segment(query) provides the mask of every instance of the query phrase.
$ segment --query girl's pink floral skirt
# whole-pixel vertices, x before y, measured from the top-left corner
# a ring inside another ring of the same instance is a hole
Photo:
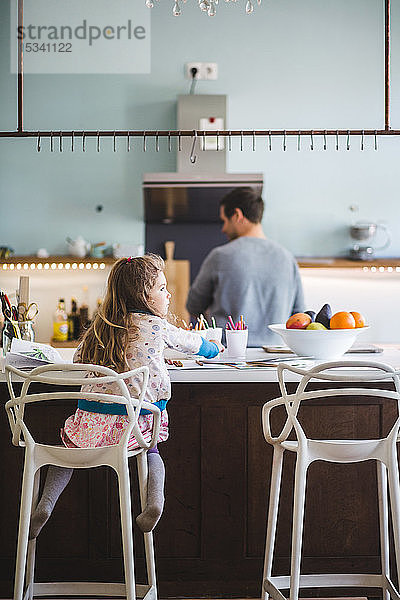
[[[90,448],[117,444],[120,440],[128,424],[128,418],[124,415],[116,415],[95,413],[77,409],[74,415],[70,416],[66,421],[64,426],[61,430],[61,438],[66,447],[71,447]],[[143,436],[147,444],[151,441],[153,422],[153,415],[140,415],[138,421],[139,426]],[[158,442],[164,442],[168,437],[168,417],[167,410],[163,410],[161,414],[161,422]],[[127,445],[129,450],[137,449],[139,445],[135,437],[132,435]]]

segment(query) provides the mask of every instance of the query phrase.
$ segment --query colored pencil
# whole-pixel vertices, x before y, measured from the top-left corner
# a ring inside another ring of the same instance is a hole
[[[204,325],[207,330],[209,327],[208,323],[203,314],[200,314],[200,318]]]
[[[235,325],[233,321],[231,316],[229,314],[228,318],[229,324],[231,328],[232,329],[234,330],[235,329]]]

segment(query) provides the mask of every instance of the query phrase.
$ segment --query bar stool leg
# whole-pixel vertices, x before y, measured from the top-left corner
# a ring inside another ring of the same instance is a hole
[[[34,461],[27,448],[25,456],[25,462],[22,486],[18,538],[15,573],[14,594],[14,600],[22,600],[24,593],[24,587],[27,556],[28,538],[34,486],[35,472],[33,465]]]
[[[28,599],[33,600],[34,584],[35,565],[36,547],[36,538],[28,541],[27,555],[26,574],[26,578],[27,586],[29,586],[29,592]],[[35,474],[34,480],[33,493],[32,503],[31,510],[31,515],[32,515],[38,503],[39,496],[40,474],[40,469],[38,469]]]
[[[263,578],[262,582],[264,583],[266,579],[271,577],[276,534],[277,519],[281,486],[281,480],[283,459],[284,449],[280,446],[274,445],[273,451],[272,474],[271,472],[270,492],[268,513],[266,539]],[[261,594],[261,600],[268,600],[269,595],[263,588]]]
[[[389,543],[388,506],[387,483],[387,473],[386,466],[380,461],[376,461],[377,471],[378,497],[379,516],[380,538],[381,562],[381,573],[389,579],[390,574],[389,565]],[[390,600],[390,595],[386,585],[385,586],[383,600]]]
[[[128,466],[125,462],[117,471],[118,477],[119,493],[122,537],[125,576],[126,600],[136,600],[135,581],[135,574],[132,525],[131,500],[130,479]]]
[[[143,533],[144,537],[144,541],[146,562],[147,577],[149,586],[154,587],[155,594],[154,598],[157,599],[155,562],[153,536],[153,532]],[[147,485],[148,473],[147,452],[143,450],[137,457],[138,474],[140,495],[141,509],[144,510],[147,502]]]
[[[388,470],[388,476],[390,499],[390,504],[393,528],[393,535],[394,539],[396,564],[399,586],[400,584],[400,491],[399,474],[396,450],[396,445],[393,452],[392,452],[387,466]]]
[[[290,600],[298,600],[300,576],[300,571],[303,527],[304,521],[305,491],[306,485],[307,471],[309,464],[305,459],[298,454],[296,464],[293,510],[292,544],[291,557],[290,595]]]

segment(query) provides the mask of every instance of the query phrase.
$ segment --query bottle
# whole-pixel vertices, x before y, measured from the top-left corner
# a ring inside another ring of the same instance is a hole
[[[75,298],[71,298],[71,311],[68,315],[68,341],[79,339],[80,331],[80,321],[79,316],[77,310],[77,302]]]
[[[89,326],[90,325],[89,314],[89,310],[87,305],[83,303],[80,307],[79,315],[80,329],[82,331],[86,330]]]
[[[65,310],[65,303],[63,298],[59,299],[58,306],[53,316],[53,339],[56,341],[68,341],[68,318],[67,314]]]

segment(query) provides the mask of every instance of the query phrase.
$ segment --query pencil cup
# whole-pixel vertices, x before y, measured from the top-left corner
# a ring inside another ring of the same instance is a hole
[[[202,332],[204,333],[207,340],[211,341],[215,341],[219,343],[221,343],[222,337],[222,329],[221,327],[218,327],[214,328],[210,328]]]
[[[246,356],[246,351],[248,336],[248,329],[240,330],[233,330],[227,329],[225,332],[226,336],[227,350],[228,358],[241,359],[245,360]]]
[[[33,327],[33,323],[32,319],[27,321],[22,321],[18,322],[19,327],[21,336],[21,339],[29,341],[35,341],[35,333]]]

